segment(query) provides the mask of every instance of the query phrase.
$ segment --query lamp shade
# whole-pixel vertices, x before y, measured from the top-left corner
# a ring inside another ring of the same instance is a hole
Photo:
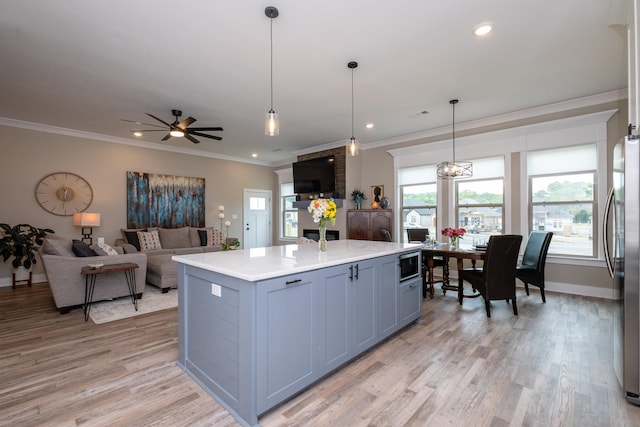
[[[75,213],[74,215],[73,224],[76,226],[90,227],[95,226],[100,226],[100,213],[89,213],[83,212],[81,213]]]

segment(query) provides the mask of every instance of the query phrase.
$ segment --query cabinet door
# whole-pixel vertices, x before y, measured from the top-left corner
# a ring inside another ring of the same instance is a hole
[[[257,413],[261,412],[280,402],[310,384],[318,378],[317,359],[317,340],[314,329],[314,315],[313,273],[302,274],[278,278],[257,283],[256,335],[257,339]]]
[[[377,317],[376,278],[377,280],[376,267],[377,260],[370,260],[353,264],[354,272],[354,278],[350,285],[351,293],[352,328],[353,338],[352,351],[354,355],[363,351],[377,343],[378,339]]]
[[[351,344],[350,319],[350,310],[349,306],[351,281],[349,277],[349,268],[347,264],[322,270],[324,276],[318,279],[317,294],[318,319],[319,361],[319,372],[321,376],[340,366],[351,358],[350,348]]]
[[[379,339],[383,339],[399,329],[398,302],[398,282],[399,278],[398,265],[398,255],[391,255],[381,259],[379,263],[378,286],[378,317]]]
[[[368,212],[361,212],[357,210],[353,211],[348,211],[348,239],[367,240],[369,239],[369,218],[370,216]]]
[[[402,327],[420,318],[421,314],[422,292],[421,293],[422,281],[422,277],[417,278],[401,283],[399,287],[399,312],[400,322],[399,326]]]
[[[387,211],[375,211],[371,213],[370,224],[371,222],[371,236],[370,240],[379,241],[384,241],[385,239],[382,230],[384,229],[389,231],[393,238],[392,225],[392,218],[391,212]]]

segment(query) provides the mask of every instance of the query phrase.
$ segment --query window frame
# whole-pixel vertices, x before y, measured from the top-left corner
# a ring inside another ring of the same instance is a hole
[[[498,233],[496,233],[489,231],[489,235],[498,234],[504,234],[505,224],[506,196],[505,181],[505,177],[493,176],[495,177],[489,177],[476,179],[470,178],[458,181],[456,181],[454,190],[455,194],[454,212],[456,227],[464,227],[469,232],[471,231],[465,225],[461,224],[461,220],[459,216],[461,208],[501,208],[501,214],[499,223],[500,225],[500,229]],[[502,181],[502,204],[488,203],[469,204],[461,205],[460,202],[460,192],[459,190],[460,184],[465,184],[471,182],[475,182],[496,181],[498,180]]]
[[[593,221],[595,215],[597,219],[598,205],[598,173],[597,169],[586,169],[584,170],[576,170],[553,173],[535,174],[527,174],[528,196],[528,217],[527,230],[529,234],[533,231],[534,209],[535,206],[557,206],[583,204],[587,204],[591,205],[591,228],[590,232],[591,250],[591,255],[582,255],[578,253],[571,253],[557,252],[553,251],[553,247],[549,247],[548,257],[568,257],[584,259],[598,259],[598,241],[592,237],[599,235],[599,225],[598,221]],[[573,175],[584,175],[589,173],[592,177],[592,198],[590,202],[583,200],[553,201],[533,202],[533,180],[537,178],[562,177]],[[592,144],[582,144],[577,147],[587,146]]]

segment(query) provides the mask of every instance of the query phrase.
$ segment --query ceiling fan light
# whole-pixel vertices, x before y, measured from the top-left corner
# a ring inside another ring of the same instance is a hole
[[[184,132],[180,130],[174,129],[170,131],[170,135],[173,137],[184,137]]]
[[[279,119],[278,114],[273,110],[271,110],[265,114],[265,134],[269,136],[275,136],[279,134]]]

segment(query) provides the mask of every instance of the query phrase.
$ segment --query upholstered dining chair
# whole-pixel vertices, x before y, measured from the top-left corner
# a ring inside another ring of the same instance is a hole
[[[433,257],[434,267],[442,267],[443,269],[442,280],[434,280],[433,283],[429,283],[428,278],[428,256],[423,252],[422,259],[422,275],[423,281],[422,285],[423,293],[423,298],[426,298],[427,292],[433,298],[433,292],[428,292],[433,288],[436,283],[448,283],[449,269],[448,257],[436,256],[438,257]],[[408,242],[424,242],[429,235],[429,230],[426,228],[408,228],[407,231]]]
[[[518,315],[517,311],[515,283],[518,255],[522,239],[522,235],[494,235],[489,239],[482,269],[464,269],[459,272],[461,278],[471,283],[473,289],[479,292],[484,299],[487,317],[491,317],[490,300],[512,300],[513,311],[514,315]]]
[[[532,231],[529,236],[521,264],[516,266],[516,277],[524,283],[526,294],[529,295],[529,284],[539,287],[543,303],[546,303],[544,290],[545,286],[545,271],[546,259],[553,233],[541,231]]]

